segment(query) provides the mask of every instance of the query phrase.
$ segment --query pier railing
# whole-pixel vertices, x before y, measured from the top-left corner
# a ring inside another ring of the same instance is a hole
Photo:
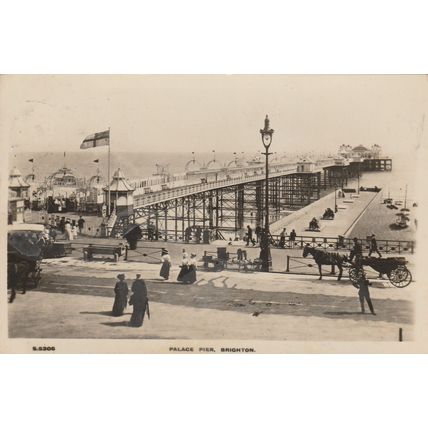
[[[258,180],[263,180],[265,177],[259,174],[257,175],[248,175],[244,177],[224,179],[206,183],[192,184],[176,188],[150,193],[134,193],[134,207],[136,208],[156,203],[178,198],[205,191],[223,187],[232,186]],[[274,178],[295,171],[297,167],[292,167],[270,175],[270,178]]]
[[[288,236],[283,244],[282,243],[279,235],[271,235],[271,245],[276,248],[291,249],[302,249],[308,245],[314,248],[335,251],[349,251],[354,247],[353,238],[333,237],[322,237],[296,236],[296,238],[293,242]],[[378,239],[377,242],[379,251],[387,254],[390,253],[414,253],[415,245],[415,241],[385,240]],[[360,240],[363,250],[369,251],[370,247],[370,244],[368,240]]]
[[[353,239],[349,238],[335,237],[296,236],[296,240],[292,241],[287,236],[285,241],[281,243],[280,235],[270,235],[270,244],[272,248],[294,250],[301,250],[308,245],[314,248],[336,252],[350,252],[354,245]],[[166,231],[159,231],[154,233],[150,240],[157,241],[170,241],[200,244],[220,240],[224,240],[226,246],[226,240],[221,230],[210,229],[208,232],[209,236],[207,240],[204,236],[204,232],[198,236],[193,232],[190,236],[186,236],[181,230],[170,229]],[[379,251],[384,254],[396,253],[401,254],[413,254],[415,249],[415,241],[385,240],[377,239],[377,242]],[[360,240],[364,251],[368,252],[370,248],[369,240]],[[141,227],[143,238],[142,240],[149,240],[149,236],[147,228]],[[242,245],[245,245],[245,241],[241,239]]]

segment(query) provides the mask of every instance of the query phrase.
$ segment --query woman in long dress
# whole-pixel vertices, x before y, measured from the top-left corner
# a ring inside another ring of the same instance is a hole
[[[68,240],[73,240],[74,238],[72,231],[72,227],[70,222],[68,218],[65,223],[65,232]]]
[[[129,290],[127,284],[124,280],[126,275],[120,274],[116,277],[120,280],[116,284],[114,289],[115,293],[115,298],[112,313],[113,316],[119,316],[123,315],[124,310],[127,305],[127,298]]]
[[[181,267],[177,279],[177,281],[184,281],[184,279],[188,271],[189,266],[187,265],[189,264],[188,255],[183,248]]]
[[[132,286],[132,295],[129,302],[133,307],[133,312],[130,321],[130,326],[135,327],[141,327],[143,324],[144,317],[147,307],[148,300],[147,289],[145,282],[141,279],[141,275],[137,274]]]
[[[184,278],[184,282],[192,284],[197,281],[196,274],[196,254],[192,253],[189,261],[189,265],[188,272]]]
[[[161,257],[162,265],[160,272],[160,276],[166,280],[170,279],[169,278],[171,263],[171,258],[167,249],[163,248],[162,251]]]

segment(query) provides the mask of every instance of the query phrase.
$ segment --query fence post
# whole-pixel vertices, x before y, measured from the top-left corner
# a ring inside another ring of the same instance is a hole
[[[289,265],[290,257],[291,256],[287,255],[287,261],[286,272],[289,272]]]

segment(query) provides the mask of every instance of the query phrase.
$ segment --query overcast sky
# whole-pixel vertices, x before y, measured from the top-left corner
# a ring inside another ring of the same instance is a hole
[[[414,150],[424,137],[423,124],[428,125],[428,76],[422,76],[141,76],[43,76],[0,76],[0,136],[2,142],[17,151],[66,151],[79,150],[80,143],[89,134],[111,128],[112,150],[207,152],[214,149],[219,152],[245,151],[252,152],[261,149],[260,129],[267,113],[275,130],[272,149],[279,152],[308,151],[337,151],[339,144],[364,145],[380,144],[387,153]]]

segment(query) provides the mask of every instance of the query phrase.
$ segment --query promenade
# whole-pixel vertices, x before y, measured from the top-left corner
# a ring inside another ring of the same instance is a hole
[[[38,288],[28,291],[26,295],[18,294],[14,303],[9,305],[9,337],[42,338],[200,339],[284,340],[349,341],[398,341],[398,328],[403,328],[405,340],[412,340],[414,332],[412,324],[415,284],[403,289],[394,288],[387,281],[375,280],[371,289],[371,295],[377,315],[361,314],[357,291],[347,279],[339,282],[330,277],[318,282],[314,277],[259,272],[245,273],[234,271],[210,272],[198,270],[198,281],[191,285],[177,283],[178,266],[174,262],[170,281],[162,281],[158,275],[160,265],[135,262],[85,262],[68,259],[47,260],[43,264],[43,278]],[[129,287],[136,273],[141,273],[147,284],[149,292],[151,319],[146,319],[142,328],[129,328],[128,323],[132,308],[127,308],[124,315],[117,318],[111,316],[114,294],[113,290],[118,272],[125,273]]]

